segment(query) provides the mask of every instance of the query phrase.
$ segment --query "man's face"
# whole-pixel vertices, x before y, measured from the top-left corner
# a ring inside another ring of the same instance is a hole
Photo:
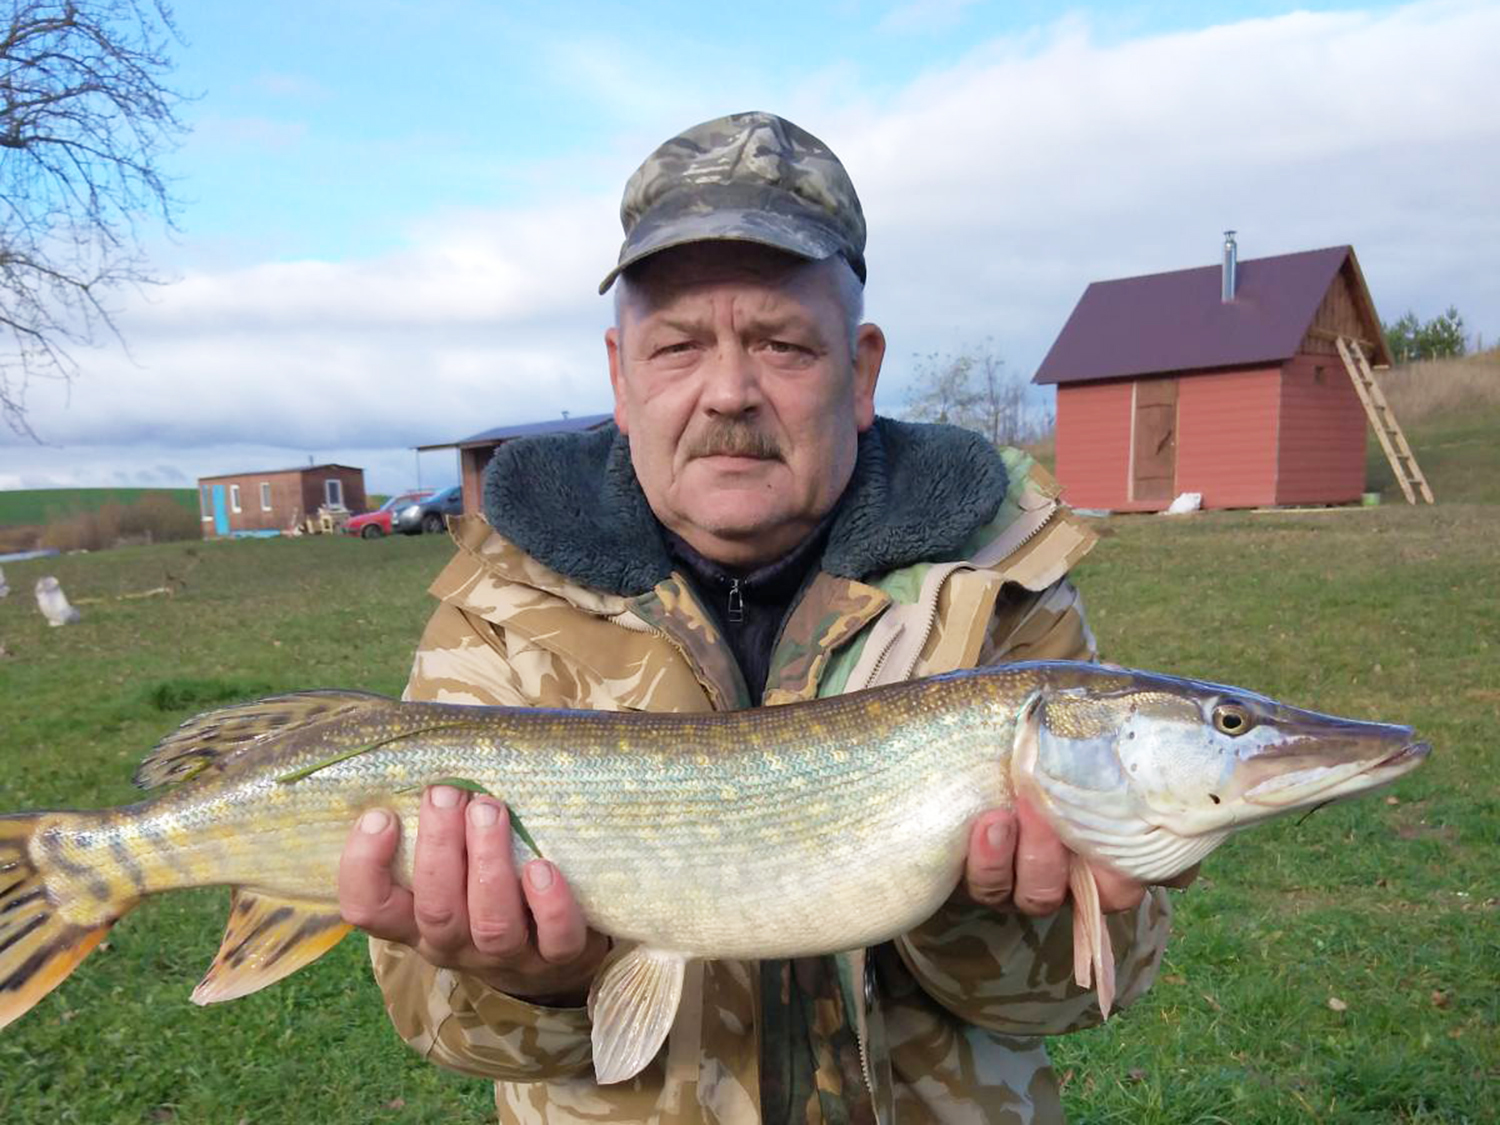
[[[836,504],[853,472],[858,434],[873,423],[873,397],[885,343],[875,325],[860,325],[852,350],[835,270],[845,268],[836,261],[809,263],[749,243],[708,242],[662,252],[641,265],[621,305],[619,325],[605,333],[618,427],[629,437],[633,466],[656,517],[701,553],[729,566],[754,566],[777,558],[803,539]]]

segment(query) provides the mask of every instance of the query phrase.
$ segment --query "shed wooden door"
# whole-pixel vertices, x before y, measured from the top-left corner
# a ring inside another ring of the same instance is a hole
[[[1137,380],[1134,384],[1131,471],[1131,499],[1135,501],[1169,501],[1174,497],[1177,436],[1177,380],[1173,378]]]

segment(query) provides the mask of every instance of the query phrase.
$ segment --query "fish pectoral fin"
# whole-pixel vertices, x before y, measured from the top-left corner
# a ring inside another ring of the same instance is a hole
[[[672,1026],[683,991],[687,957],[637,945],[612,954],[596,978],[589,995],[588,1009],[592,1022],[593,1061],[597,1080],[601,1085],[628,1080],[645,1068],[659,1052]]]
[[[259,990],[306,966],[337,944],[351,929],[333,905],[278,897],[244,888],[233,889],[230,916],[221,945],[207,973],[192,993],[192,1001],[201,1005],[236,999]]]
[[[1108,1019],[1115,995],[1115,965],[1109,934],[1101,908],[1096,881],[1088,861],[1074,854],[1069,863],[1069,883],[1072,899],[1074,947],[1074,980],[1080,988],[1094,987],[1097,994],[1102,1017]]]

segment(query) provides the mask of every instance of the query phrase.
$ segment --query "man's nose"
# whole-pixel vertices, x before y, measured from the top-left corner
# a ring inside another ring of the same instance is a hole
[[[753,358],[739,341],[734,341],[715,348],[702,367],[703,387],[700,405],[709,412],[724,415],[739,415],[752,411],[762,403],[758,374]]]

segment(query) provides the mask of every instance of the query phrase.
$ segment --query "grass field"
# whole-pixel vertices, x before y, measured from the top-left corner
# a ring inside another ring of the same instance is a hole
[[[94,511],[110,503],[125,505],[134,504],[146,495],[163,494],[171,497],[193,513],[199,513],[196,489],[162,489],[123,487],[119,488],[77,488],[14,490],[0,491],[0,527],[43,524],[51,520],[83,512]]]
[[[1432,761],[1391,793],[1246,833],[1210,858],[1197,885],[1177,897],[1176,933],[1157,987],[1106,1027],[1056,1042],[1073,1122],[1494,1122],[1500,1077],[1500,798],[1496,787],[1500,686],[1500,508],[1478,505],[1400,506],[1328,513],[1121,518],[1078,572],[1106,657],[1117,661],[1241,683],[1320,710],[1413,723],[1436,747]],[[91,598],[78,625],[50,631],[25,596],[0,603],[0,809],[107,805],[135,799],[127,779],[137,758],[184,717],[217,703],[282,689],[341,686],[397,693],[430,604],[423,591],[450,552],[442,536],[365,542],[337,537],[142,547],[7,565],[11,586],[25,592],[40,573],[56,573],[74,599]],[[228,894],[205,890],[147,902],[54,994],[0,1036],[0,1122],[352,1123],[492,1121],[488,1087],[420,1062],[389,1031],[358,940],[349,940],[318,964],[270,990],[231,1004],[199,1010],[186,998],[218,945]],[[166,573],[186,574],[187,587],[174,598],[118,599],[161,584]]]

